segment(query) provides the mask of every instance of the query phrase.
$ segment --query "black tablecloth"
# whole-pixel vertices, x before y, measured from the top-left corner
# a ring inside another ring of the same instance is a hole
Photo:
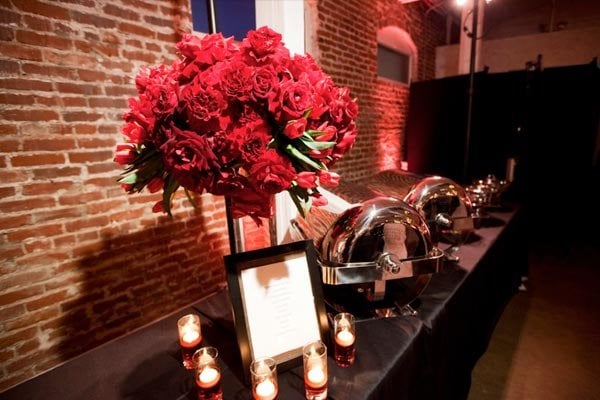
[[[527,261],[526,249],[521,219],[518,212],[494,213],[495,224],[477,230],[478,239],[462,247],[456,254],[461,258],[456,266],[434,276],[418,300],[418,315],[357,321],[357,359],[351,368],[339,368],[329,357],[329,398],[335,400],[393,399],[444,400],[465,399],[470,385],[470,374],[475,363],[485,350],[496,322],[508,301],[515,292]],[[139,330],[93,350],[33,379],[0,394],[0,399],[13,400],[43,399],[154,400],[195,399],[195,389],[192,374],[181,366],[176,330],[176,319],[192,311],[201,314],[204,343],[216,346],[219,350],[223,372],[224,399],[251,399],[250,391],[243,383],[240,358],[235,335],[228,292],[224,289],[188,308],[182,310]],[[280,400],[305,399],[301,366],[279,373]]]

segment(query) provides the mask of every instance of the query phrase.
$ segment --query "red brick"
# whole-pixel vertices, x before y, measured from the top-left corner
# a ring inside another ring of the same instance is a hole
[[[116,6],[111,4],[108,4],[103,7],[103,11],[107,14],[119,17],[119,18],[126,19],[132,21],[139,21],[139,11],[134,9],[128,9]]]
[[[104,98],[92,98],[88,99],[89,105],[90,107],[99,108],[97,107],[104,108],[112,108],[125,109],[127,106],[127,100],[120,98],[111,98],[108,97]]]
[[[28,328],[21,330],[17,332],[9,332],[11,333],[5,331],[0,334],[0,348],[5,348],[13,345],[24,340],[28,340],[34,337],[37,333],[37,327],[31,327],[33,328]]]
[[[45,31],[49,32],[52,31],[52,25],[50,19],[40,18],[36,16],[28,15],[23,15],[23,19],[26,26],[36,31]]]
[[[68,290],[63,290],[48,294],[34,300],[29,301],[25,304],[28,310],[33,311],[45,307],[59,303],[66,299],[68,295]]]
[[[17,140],[1,140],[0,143],[0,152],[9,153],[13,152],[17,152],[20,148],[20,142]]]
[[[0,259],[5,260],[10,260],[14,258],[20,257],[24,255],[24,252],[22,247],[21,244],[14,244],[10,245],[4,244],[4,245],[0,247]]]
[[[39,46],[49,47],[61,50],[68,50],[72,48],[72,41],[68,39],[62,38],[57,36],[47,35],[40,34],[36,32],[19,30],[16,33],[16,40],[19,42]]]
[[[135,9],[144,9],[150,11],[157,11],[158,9],[156,2],[152,1],[132,0],[122,0],[123,5],[128,5]]]
[[[67,122],[90,121],[96,121],[102,118],[104,115],[97,113],[93,113],[82,111],[78,111],[76,112],[63,112],[63,120]]]
[[[22,192],[23,195],[27,196],[45,194],[51,194],[57,192],[76,188],[80,186],[70,181],[65,182],[47,182],[28,184],[23,185]]]
[[[17,127],[13,124],[0,124],[0,135],[4,135],[15,134],[17,133]]]
[[[52,18],[53,19],[70,20],[69,10],[65,8],[49,4],[43,3],[39,1],[35,0],[25,0],[23,1],[17,1],[12,3],[18,8],[23,11]]]
[[[98,132],[98,129],[96,125],[84,124],[78,124],[74,127],[76,135],[77,134],[94,134]]]
[[[36,237],[54,236],[63,233],[63,229],[62,224],[50,224],[48,225],[38,226],[19,229],[14,231],[9,232],[6,234],[8,241],[16,242]]]
[[[98,215],[100,216],[95,216],[76,220],[65,223],[65,228],[67,232],[75,232],[84,229],[89,228],[100,227],[106,225],[109,221],[109,217],[102,215]]]
[[[119,168],[119,166],[115,163],[111,161],[111,162],[106,163],[96,164],[88,166],[88,173],[91,174],[101,174],[109,172],[113,172],[113,174],[116,178],[121,171]]]
[[[64,177],[76,177],[80,176],[81,172],[81,168],[77,167],[68,167],[58,166],[60,167],[44,168],[34,169],[33,172],[34,179],[38,179],[42,180],[59,178]]]
[[[174,25],[173,21],[173,17],[171,14],[170,18],[158,18],[153,16],[147,15],[143,17],[145,21],[152,25],[156,26],[169,27],[173,27]]]
[[[57,82],[56,85],[58,90],[62,93],[76,93],[84,95],[97,95],[101,94],[101,89],[99,86],[90,84],[83,84],[71,83]]]
[[[71,139],[58,137],[59,138],[45,139],[25,139],[23,142],[23,151],[43,151],[45,150],[50,151],[67,150],[75,148],[75,140]]]
[[[55,206],[56,202],[52,197],[41,197],[37,198],[29,199],[25,200],[5,201],[0,202],[0,211],[8,213],[13,212],[23,211]]]
[[[19,90],[42,91],[52,91],[53,87],[51,82],[44,81],[31,79],[13,78],[8,78],[4,79],[0,79],[0,88],[9,89]]]
[[[123,32],[141,36],[148,38],[155,38],[155,32],[152,30],[139,25],[123,22],[118,24],[118,29]]]
[[[116,23],[114,19],[110,18],[101,17],[96,15],[81,13],[76,11],[72,11],[71,13],[73,20],[83,24],[91,25],[97,28],[106,28],[108,29],[116,27]]]
[[[76,71],[80,79],[84,81],[104,81],[106,78],[106,74],[103,72],[95,70],[80,70],[82,69]]]
[[[82,215],[82,211],[78,208],[68,207],[70,208],[51,209],[51,210],[36,212],[32,216],[36,223],[45,222],[61,219],[79,217]]]
[[[99,162],[103,161],[110,160],[114,157],[114,151],[89,151],[87,152],[72,152],[68,154],[69,161],[72,163],[82,163]]]
[[[36,325],[40,321],[46,320],[55,317],[59,315],[59,307],[53,307],[27,313],[23,316],[6,322],[5,327],[7,331],[11,331]]]
[[[12,196],[14,196],[16,192],[15,187],[0,187],[0,198],[4,198]],[[0,143],[0,150],[2,151],[6,151],[4,146],[3,143]]]
[[[59,118],[58,114],[54,111],[50,110],[38,109],[27,110],[21,109],[13,109],[11,110],[6,110],[1,113],[0,112],[0,116],[7,120],[22,121],[45,121],[56,120]]]
[[[27,166],[46,165],[51,164],[64,164],[65,160],[64,155],[60,154],[52,153],[48,154],[44,153],[39,154],[23,155],[19,155],[11,157],[11,162],[14,167]]]
[[[42,52],[39,48],[25,47],[18,43],[10,42],[0,42],[0,53],[5,57],[7,57],[24,60],[41,61],[42,59]],[[0,13],[1,16],[4,11]]]
[[[91,201],[102,199],[103,197],[101,193],[96,191],[97,192],[92,192],[82,193],[75,195],[61,195],[59,198],[59,204],[64,205],[70,205],[85,204]]]
[[[67,79],[76,80],[77,76],[75,72],[72,68],[43,64],[43,65],[31,63],[24,63],[21,67],[23,71],[29,75],[40,75],[46,77],[58,77]],[[51,86],[49,90],[53,90]]]
[[[0,304],[10,304],[22,301],[25,299],[30,298],[34,296],[42,294],[44,290],[43,285],[30,286],[20,289],[10,291],[3,287],[3,293],[0,293]]]

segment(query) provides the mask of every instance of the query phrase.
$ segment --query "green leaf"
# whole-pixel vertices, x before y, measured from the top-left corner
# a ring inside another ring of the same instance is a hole
[[[163,197],[162,201],[163,203],[163,207],[165,211],[170,216],[172,216],[171,211],[171,204],[174,194],[179,187],[179,184],[175,178],[171,176],[167,176],[165,179],[165,185],[163,189]]]
[[[134,172],[123,176],[117,181],[118,183],[129,184],[135,184],[137,181],[137,177],[138,179],[136,172]]]
[[[302,153],[300,151],[290,144],[288,144],[285,148],[286,152],[300,161],[318,170],[323,169],[320,164],[311,159]]]
[[[287,190],[298,211],[300,215],[304,218],[306,217],[306,214],[302,203],[295,192],[291,190]]]
[[[188,200],[191,204],[194,209],[198,209],[198,207],[191,195],[190,193],[191,192],[186,189],[184,189],[184,191],[188,199]]]
[[[313,150],[322,150],[333,147],[336,143],[337,142],[321,142],[312,140],[307,140],[303,137],[300,139],[305,146]]]

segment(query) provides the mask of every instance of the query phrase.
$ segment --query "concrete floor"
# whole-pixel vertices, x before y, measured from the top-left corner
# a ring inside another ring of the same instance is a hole
[[[596,244],[535,244],[530,247],[529,266],[530,270],[527,291],[517,293],[506,308],[495,330],[487,351],[479,361],[472,375],[472,383],[469,400],[600,400],[600,247]]]

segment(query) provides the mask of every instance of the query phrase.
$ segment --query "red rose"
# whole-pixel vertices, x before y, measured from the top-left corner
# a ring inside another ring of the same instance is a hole
[[[244,63],[237,61],[239,62],[232,62],[220,71],[219,76],[220,87],[225,97],[233,99],[242,102],[249,100],[251,91],[253,87],[251,79],[252,75],[252,69],[248,67]]]
[[[340,177],[337,173],[329,171],[319,171],[318,174],[319,179],[319,183],[326,186],[338,186]]]
[[[252,83],[252,98],[256,101],[262,100],[267,98],[275,89],[279,82],[275,69],[272,66],[268,65],[267,66],[255,68],[251,79]]]
[[[289,58],[289,50],[283,46],[281,34],[278,33],[265,26],[253,31],[249,31],[242,43],[242,47],[245,52],[249,64],[255,64],[264,65],[267,63],[279,64],[283,60]]]
[[[276,150],[270,149],[261,156],[251,167],[249,171],[249,179],[256,189],[263,192],[273,194],[280,192],[289,188],[293,180],[297,175],[289,159],[280,155]]]
[[[271,140],[272,137],[266,125],[261,124],[254,126],[254,128],[247,127],[246,132],[243,138],[243,141],[240,146],[241,152],[241,157],[244,162],[248,164],[252,164],[267,151],[267,146]]]
[[[260,218],[268,218],[272,215],[273,205],[273,196],[264,192],[257,190],[250,186],[246,186],[231,194],[231,201],[233,216],[234,218],[238,218],[246,216],[250,216],[259,227],[263,224]]]
[[[269,111],[273,113],[277,121],[282,123],[302,117],[304,113],[312,107],[312,89],[306,80],[296,82],[288,79],[281,83],[278,92],[269,96]]]
[[[162,177],[156,177],[152,178],[152,179],[147,185],[147,187],[150,192],[150,193],[154,193],[158,191],[163,188],[164,181]]]
[[[166,170],[174,175],[180,185],[187,189],[201,194],[205,189],[211,186],[214,173],[220,169],[220,166],[209,142],[206,137],[191,131],[183,131],[173,126],[168,139],[160,148],[163,155],[163,162]]]
[[[317,186],[317,177],[316,173],[307,171],[299,172],[296,178],[297,185],[305,189],[314,188]]]
[[[305,118],[301,118],[297,120],[292,120],[288,122],[283,131],[283,134],[290,139],[295,139],[301,137],[304,133],[306,129],[307,122]]]
[[[224,129],[227,122],[223,119],[225,111],[228,105],[221,92],[210,86],[205,87],[197,78],[183,89],[181,97],[182,97],[183,110],[187,118],[190,128],[199,132],[207,130],[213,130]]]
[[[116,149],[116,153],[114,159],[117,163],[123,165],[132,164],[136,157],[137,153],[135,149],[135,145],[128,143],[123,144],[117,144]]]

